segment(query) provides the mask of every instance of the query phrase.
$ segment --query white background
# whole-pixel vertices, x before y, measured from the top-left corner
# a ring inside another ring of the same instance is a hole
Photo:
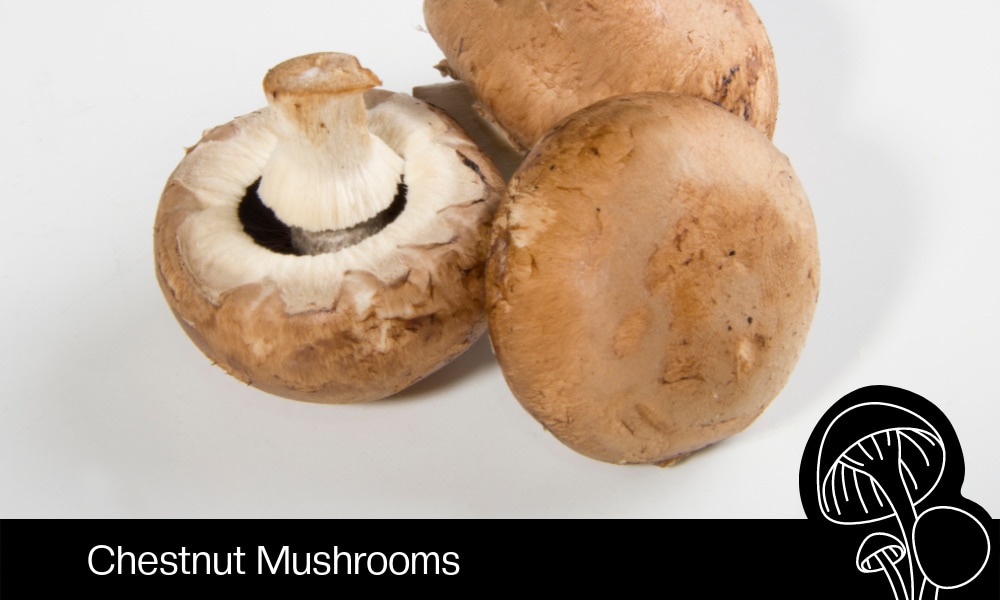
[[[952,420],[966,455],[966,496],[1000,517],[1000,425],[998,279],[1000,199],[996,183],[1000,42],[995,31],[1000,11],[990,2],[758,0],[755,4],[776,48],[782,101],[774,143],[789,155],[811,198],[821,238],[823,273],[821,299],[805,353],[788,387],[751,429],[672,468],[612,466],[585,458],[564,447],[521,409],[506,387],[485,338],[457,361],[394,400],[355,406],[320,406],[288,401],[248,388],[210,364],[182,332],[166,306],[154,277],[151,225],[165,178],[203,130],[264,105],[260,84],[266,69],[287,58],[324,49],[354,53],[395,92],[442,80],[432,67],[442,56],[423,26],[419,0],[232,2],[177,0],[170,2],[0,2],[0,200],[2,208],[0,323],[0,517],[803,517],[796,481],[802,449],[815,423],[830,404],[857,387],[878,383],[905,387],[936,402]]]

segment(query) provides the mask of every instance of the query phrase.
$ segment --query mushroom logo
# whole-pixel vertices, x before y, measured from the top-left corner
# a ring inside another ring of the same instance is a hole
[[[923,600],[941,597],[941,591],[963,588],[978,578],[990,563],[993,543],[987,524],[991,520],[983,509],[960,495],[965,472],[962,451],[950,422],[939,409],[922,397],[902,389],[886,386],[869,386],[848,394],[830,409],[815,428],[806,447],[800,471],[800,491],[804,509],[811,519],[860,531],[855,566],[861,574],[883,573],[896,600]]]

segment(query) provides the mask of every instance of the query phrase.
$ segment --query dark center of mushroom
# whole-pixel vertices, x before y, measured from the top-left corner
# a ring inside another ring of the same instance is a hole
[[[275,214],[273,210],[264,204],[257,192],[262,179],[258,179],[247,188],[238,208],[238,215],[244,230],[257,244],[276,253],[300,256],[333,253],[358,243],[378,233],[398,218],[405,208],[407,197],[407,187],[404,180],[398,184],[395,197],[388,207],[369,219],[347,228],[314,232],[285,224]]]

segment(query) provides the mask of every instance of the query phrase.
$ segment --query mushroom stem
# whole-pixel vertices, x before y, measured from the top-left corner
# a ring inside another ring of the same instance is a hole
[[[911,600],[903,575],[899,570],[898,565],[907,553],[901,541],[893,535],[883,532],[877,532],[866,537],[859,548],[856,565],[861,572],[866,573],[884,572],[893,591],[895,600]]]
[[[912,552],[912,528],[916,518],[914,502],[900,472],[900,466],[901,462],[899,436],[894,434],[895,448],[890,460],[870,465],[871,474],[875,479],[885,495],[885,499],[891,506],[899,528],[905,550],[907,581],[903,582],[903,594],[896,597],[909,599],[913,597],[914,587]]]
[[[939,595],[940,588],[925,578],[924,578],[920,588],[919,596],[919,600],[937,600]]]
[[[261,201],[271,209],[279,219],[308,242],[311,235],[346,229],[371,219],[390,206],[402,181],[403,159],[368,130],[363,92],[381,83],[371,71],[362,67],[353,56],[336,53],[319,53],[300,57],[284,62],[270,70],[263,82],[269,104],[274,108],[277,143],[263,170],[259,191]]]
[[[902,575],[890,556],[888,556],[887,551],[883,550],[875,555],[873,558],[879,564],[880,570],[884,571],[894,594],[895,600],[905,600],[910,598],[907,591],[907,587]]]

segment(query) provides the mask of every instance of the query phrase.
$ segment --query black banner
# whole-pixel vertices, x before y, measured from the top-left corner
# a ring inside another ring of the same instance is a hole
[[[156,592],[251,592],[255,593],[432,591],[437,592],[526,592],[541,584],[554,586],[561,591],[589,591],[600,585],[638,594],[637,586],[662,588],[665,597],[719,597],[723,594],[762,594],[766,597],[839,597],[893,598],[886,576],[857,569],[858,544],[848,536],[830,536],[827,526],[805,519],[752,521],[629,520],[575,521],[224,521],[0,521],[0,595],[8,599],[55,589],[99,593],[107,597]],[[1000,571],[994,554],[975,580],[958,589],[940,590],[939,599],[1000,598]],[[1000,521],[988,521],[989,537],[1000,540]]]

